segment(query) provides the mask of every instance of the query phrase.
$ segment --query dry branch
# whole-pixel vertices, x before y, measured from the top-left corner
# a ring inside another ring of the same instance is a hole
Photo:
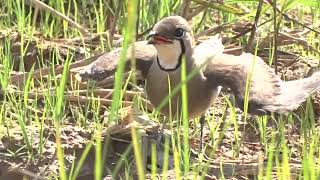
[[[105,98],[109,98],[111,97],[114,90],[112,89],[95,89],[91,92],[96,95],[94,96],[99,96]],[[131,91],[128,90],[124,92],[125,99],[131,99],[131,101],[134,97],[135,96],[142,95],[142,93],[141,92]],[[68,91],[68,94],[75,94],[83,96],[88,94],[88,90],[76,90],[74,91]]]
[[[262,7],[264,0],[260,0],[257,8],[254,24],[253,24],[251,29],[251,33],[249,37],[248,43],[245,49],[246,52],[252,52],[253,50],[253,43],[257,28],[258,23],[260,16],[262,8]]]
[[[210,174],[210,176],[214,176],[218,177],[222,174],[226,177],[232,177],[241,175],[246,177],[251,176],[257,176],[260,168],[266,169],[268,165],[267,164],[266,162],[258,163],[260,162],[248,162],[240,161],[236,162],[232,161],[225,160],[227,161],[219,162],[211,162],[209,168],[208,174]],[[295,163],[289,163],[290,171],[290,175],[292,179],[296,179],[302,171],[302,167],[300,163],[299,164]],[[273,167],[273,172],[277,173],[277,167]]]
[[[35,7],[40,9],[51,13],[57,16],[66,21],[73,27],[77,28],[82,34],[86,36],[90,36],[89,32],[79,24],[75,22],[71,19],[67,17],[58,11],[49,6],[42,2],[38,0],[26,0],[26,3],[28,3]]]
[[[99,57],[103,55],[105,53],[100,53],[98,54],[93,56],[89,58],[75,62],[70,65],[70,69],[73,69],[88,65]],[[31,73],[25,73],[21,74],[13,76],[10,77],[10,82],[14,85],[20,86],[21,85],[25,82],[25,80],[29,75]],[[50,73],[51,69],[50,67],[46,67],[46,68],[39,69],[34,71],[32,75],[34,79],[36,79],[40,80],[41,78],[42,77],[47,75]],[[64,66],[62,65],[57,65],[59,66],[55,67],[55,75],[61,74],[63,71]]]

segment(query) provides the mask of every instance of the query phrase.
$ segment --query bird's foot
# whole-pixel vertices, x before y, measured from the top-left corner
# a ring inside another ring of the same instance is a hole
[[[154,134],[149,136],[151,138],[151,142],[152,146],[155,146],[155,148],[150,148],[150,152],[147,154],[149,155],[148,160],[148,168],[150,171],[154,163],[155,163],[158,170],[161,170],[165,164],[167,164],[167,168],[170,169],[174,168],[174,161],[173,156],[170,150],[171,145],[170,140],[170,135],[165,133],[164,130],[163,126],[158,132]],[[154,158],[154,153],[156,156],[156,158]]]

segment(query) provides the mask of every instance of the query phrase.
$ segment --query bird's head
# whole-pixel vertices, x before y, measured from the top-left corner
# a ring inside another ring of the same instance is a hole
[[[158,54],[158,61],[160,66],[164,69],[172,70],[176,69],[179,65],[179,61],[181,61],[182,54],[192,53],[192,46],[193,38],[191,29],[187,21],[183,18],[179,16],[170,16],[163,19],[156,24],[153,29],[149,34],[147,38],[149,37],[148,44],[153,44],[157,50]]]

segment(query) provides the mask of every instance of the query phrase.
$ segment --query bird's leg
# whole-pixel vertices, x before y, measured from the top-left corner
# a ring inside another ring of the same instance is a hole
[[[205,121],[205,115],[202,115],[200,118],[199,123],[200,121],[200,140],[199,151],[200,153],[203,149],[203,132]]]
[[[161,126],[159,132],[158,130],[158,134],[156,138],[156,142],[157,159],[156,158],[157,166],[158,168],[162,169],[165,161],[168,161],[168,168],[171,169],[174,167],[174,162],[173,157],[174,156],[170,155],[170,146],[171,148],[170,141],[170,137],[167,136],[169,135],[166,135],[164,131],[165,131],[166,119]],[[169,159],[163,159],[167,156],[165,156],[166,150],[165,152],[166,146],[167,144],[169,147]]]
[[[157,133],[159,133],[157,138],[157,142],[159,145],[164,135],[164,131],[166,122],[164,122],[161,126],[161,128],[159,132]]]
[[[165,118],[161,124],[161,126],[158,131],[158,133],[156,139],[156,144],[158,149],[161,149],[162,146],[166,137],[165,136],[165,132],[164,134],[166,123],[167,125],[167,119]]]

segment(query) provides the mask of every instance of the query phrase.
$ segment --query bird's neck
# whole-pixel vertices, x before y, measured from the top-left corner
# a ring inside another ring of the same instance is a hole
[[[166,71],[173,71],[179,68],[180,67],[183,55],[189,54],[187,50],[186,52],[186,48],[184,42],[181,40],[174,40],[172,44],[162,45],[157,47],[158,56],[157,58],[157,62],[160,69]]]
[[[180,57],[182,54],[183,53],[182,50],[181,46],[180,41],[175,40],[172,44],[163,44],[158,46],[157,49],[158,54],[157,61],[160,68],[161,69],[167,71],[173,71],[173,70],[177,69],[181,62]]]

